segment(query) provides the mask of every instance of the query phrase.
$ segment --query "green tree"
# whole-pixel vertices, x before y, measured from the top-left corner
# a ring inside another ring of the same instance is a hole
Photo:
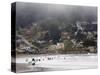
[[[72,44],[71,40],[67,39],[69,40],[64,40],[64,52],[67,52],[72,50],[73,42]]]

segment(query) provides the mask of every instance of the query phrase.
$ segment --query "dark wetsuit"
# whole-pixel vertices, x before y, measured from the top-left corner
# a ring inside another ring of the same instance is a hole
[[[32,65],[35,65],[35,59],[33,57],[32,61]],[[34,61],[34,62],[33,63],[33,61]]]

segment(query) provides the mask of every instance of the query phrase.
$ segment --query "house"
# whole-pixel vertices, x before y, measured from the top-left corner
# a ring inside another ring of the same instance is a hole
[[[64,51],[64,43],[57,43],[56,48],[57,49],[63,49]]]
[[[56,45],[50,45],[48,49],[49,50],[56,50]]]
[[[92,52],[96,52],[96,49],[95,48],[91,46],[92,47],[88,47],[89,50],[92,54]]]
[[[71,34],[72,33],[66,32],[62,32],[61,35],[62,37],[60,38],[65,39],[70,38]]]
[[[62,50],[63,49],[64,51],[64,43],[57,43],[57,45],[49,45],[51,46],[47,49],[52,50],[56,50],[61,49]]]

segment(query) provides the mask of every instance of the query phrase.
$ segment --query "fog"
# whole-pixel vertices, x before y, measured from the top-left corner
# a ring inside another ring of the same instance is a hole
[[[97,7],[83,6],[78,6],[74,5],[76,6],[68,5],[52,4],[47,4],[39,3],[41,4],[37,3],[21,3],[17,2],[16,5],[16,23],[18,26],[23,25],[21,26],[32,24],[34,22],[40,21],[41,20],[45,20],[49,18],[53,18],[51,19],[55,18],[58,19],[58,18],[73,19],[81,20],[85,20],[90,17],[90,19],[91,17],[93,21],[96,21],[97,19]]]

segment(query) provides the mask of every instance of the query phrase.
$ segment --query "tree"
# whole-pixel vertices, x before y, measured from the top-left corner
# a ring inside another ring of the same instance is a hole
[[[61,37],[61,32],[58,27],[57,25],[53,25],[52,27],[51,25],[50,32],[50,36],[53,41],[54,45],[55,43],[56,45],[57,41],[58,43]]]
[[[68,52],[72,50],[73,42],[72,44],[71,40],[67,39],[69,40],[64,40],[64,52]]]
[[[83,42],[83,46],[87,47],[92,46],[96,46],[96,42],[92,39],[87,39]]]

